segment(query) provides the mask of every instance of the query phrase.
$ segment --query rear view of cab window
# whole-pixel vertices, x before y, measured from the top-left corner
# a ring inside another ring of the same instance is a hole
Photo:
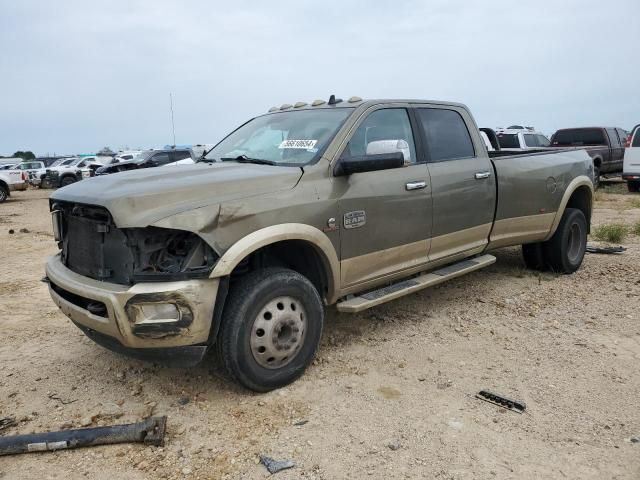
[[[517,134],[498,134],[497,136],[501,148],[520,148]]]
[[[565,146],[600,145],[607,145],[603,130],[599,129],[576,129],[572,130],[563,130],[556,133],[553,142],[554,145]]]

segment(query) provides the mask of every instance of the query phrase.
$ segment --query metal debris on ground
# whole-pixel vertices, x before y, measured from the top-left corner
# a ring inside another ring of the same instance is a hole
[[[302,426],[308,423],[310,421],[308,420],[301,420],[293,423],[294,426]]]
[[[167,417],[161,417],[150,417],[138,423],[50,432],[0,437],[0,456],[5,455],[78,448],[91,446],[122,443],[139,442],[148,445],[163,446]]]
[[[270,457],[261,455],[260,457],[260,461],[267,469],[272,475],[282,470],[292,468],[295,466],[294,462],[287,460],[276,460]]]
[[[17,425],[17,423],[14,417],[3,417],[5,418],[0,418],[0,431],[1,431],[10,427]]]
[[[525,411],[526,407],[525,403],[520,401],[510,399],[501,395],[486,390],[482,390],[476,394],[476,398],[486,401],[507,409],[518,413],[522,413]]]
[[[616,254],[625,252],[628,248],[621,246],[613,247],[615,246],[605,247],[601,247],[590,245],[586,245],[586,253],[603,254]]]

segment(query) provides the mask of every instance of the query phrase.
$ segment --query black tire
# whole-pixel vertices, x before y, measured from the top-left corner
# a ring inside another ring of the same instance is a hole
[[[8,199],[9,195],[9,191],[4,185],[0,185],[0,203],[2,203]]]
[[[232,284],[224,309],[216,346],[219,359],[227,373],[232,379],[248,389],[258,392],[265,392],[287,385],[300,377],[313,359],[321,338],[324,316],[324,308],[317,290],[307,278],[291,269],[271,267],[250,272]],[[256,346],[256,342],[266,342],[268,356],[277,349],[276,355],[285,355],[287,350],[292,357],[277,358],[274,366],[266,365],[274,357],[264,358],[259,350],[265,347]],[[299,328],[280,344],[280,335],[287,327],[290,318],[294,318]],[[280,298],[292,299],[302,308],[294,308],[294,303],[281,308]],[[273,319],[271,330],[267,334],[260,326]],[[269,307],[274,301],[281,312]],[[293,341],[299,342],[293,347]],[[269,310],[274,310],[273,317]]]
[[[587,234],[587,222],[582,210],[571,208],[567,208],[562,217],[555,233],[548,241],[543,243],[543,249],[546,265],[555,272],[568,274],[575,272],[581,265],[586,250]]]
[[[640,192],[640,182],[636,181],[627,181],[627,185],[628,189],[629,192],[634,193]]]
[[[68,176],[63,177],[60,182],[61,187],[63,187],[71,184],[76,182],[77,180],[74,176],[70,175],[66,175]]]
[[[524,261],[527,268],[533,270],[543,271],[547,269],[547,265],[546,265],[542,243],[534,243],[530,244],[522,244],[522,252]]]
[[[593,182],[594,186],[594,190],[597,190],[600,186],[600,169],[598,166],[594,165],[594,177]]]

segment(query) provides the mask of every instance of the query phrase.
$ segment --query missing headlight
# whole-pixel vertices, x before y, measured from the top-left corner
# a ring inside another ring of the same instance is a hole
[[[190,232],[178,231],[151,227],[146,229],[132,229],[127,232],[132,245],[135,259],[134,281],[150,281],[162,279],[207,276],[217,258],[212,249],[198,236]]]

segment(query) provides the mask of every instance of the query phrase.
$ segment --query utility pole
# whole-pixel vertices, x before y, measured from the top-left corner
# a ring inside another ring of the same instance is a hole
[[[175,134],[174,116],[173,105],[172,94],[170,91],[170,101],[171,121],[172,126],[173,144],[174,149],[176,145]]]

